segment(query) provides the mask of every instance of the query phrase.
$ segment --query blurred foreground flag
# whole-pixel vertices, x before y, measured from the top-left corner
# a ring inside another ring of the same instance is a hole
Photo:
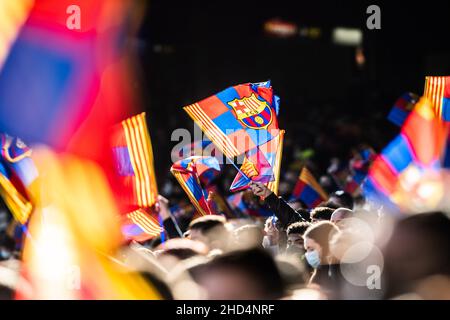
[[[442,167],[441,160],[446,140],[444,124],[436,115],[430,102],[427,98],[422,97],[417,104],[406,120],[399,135],[388,145],[374,161],[368,175],[367,180],[364,185],[364,193],[368,196],[374,196],[392,208],[405,206],[405,202],[410,200],[401,195],[407,190],[411,190],[412,186],[420,182],[422,176],[432,171],[437,171]]]
[[[233,158],[269,141],[276,137],[279,132],[278,128],[277,115],[279,104],[279,99],[274,94],[269,81],[260,83],[250,83],[238,85],[229,88],[197,103],[184,107],[185,110],[194,121],[205,133],[212,142],[228,157]]]
[[[246,176],[245,176],[238,172],[230,188],[232,192],[248,188],[248,183],[251,181],[261,182],[266,184],[270,190],[276,193],[278,192],[279,176],[280,172],[282,152],[284,135],[285,131],[281,129],[277,137],[245,153],[244,161],[240,169]]]
[[[450,76],[427,76],[425,80],[425,87],[424,96],[430,100],[431,104],[434,108],[439,118],[445,121],[450,121]]]
[[[9,1],[0,1],[0,70],[1,70],[3,63],[7,56],[10,48],[14,42],[23,24],[27,18],[30,11],[35,0]]]
[[[179,161],[173,164],[171,168],[171,172],[177,180],[185,192],[196,209],[199,215],[206,215],[212,213],[208,204],[208,195],[207,190],[203,187],[209,184],[220,172],[220,166],[218,160],[213,157],[208,157],[194,156]]]
[[[299,200],[305,203],[309,208],[313,208],[323,201],[327,200],[328,196],[324,189],[320,185],[310,171],[305,167],[303,167],[293,191],[291,198],[291,200]]]
[[[31,2],[31,8],[25,22],[20,30],[7,55],[0,71],[0,130],[9,134],[20,137],[31,144],[43,143],[59,151],[68,151],[103,164],[110,160],[108,149],[108,134],[110,127],[133,112],[127,90],[130,81],[125,56],[129,47],[126,40],[131,30],[130,25],[140,19],[129,19],[132,11],[132,1],[86,0],[40,0]],[[79,7],[81,18],[79,28],[69,28],[68,23],[71,14],[67,13],[69,7]],[[14,3],[16,8],[1,13],[0,18],[6,15],[11,19],[16,16],[21,16],[23,8],[19,8],[19,3],[29,3],[22,1],[1,1],[3,8],[3,3]]]
[[[114,258],[123,243],[123,239],[120,229],[120,221],[113,194],[108,187],[108,182],[101,167],[91,161],[85,160],[72,155],[61,153],[57,154],[46,148],[34,148],[33,154],[36,165],[40,174],[38,182],[40,186],[46,188],[46,192],[36,199],[34,210],[28,225],[29,235],[26,240],[22,258],[21,273],[29,285],[18,285],[16,298],[21,299],[154,299],[160,298],[158,292],[138,273],[131,270]]]
[[[31,157],[32,150],[27,146],[18,138],[14,138],[6,134],[0,134],[1,157],[0,158],[0,194],[11,211],[15,219],[22,224],[26,223],[31,213],[33,207],[32,202],[32,191],[37,192],[36,181],[38,177],[38,171]]]
[[[414,107],[415,103],[417,102],[419,97],[413,93],[407,92],[397,99],[388,116],[388,120],[400,127],[402,126],[408,115]]]

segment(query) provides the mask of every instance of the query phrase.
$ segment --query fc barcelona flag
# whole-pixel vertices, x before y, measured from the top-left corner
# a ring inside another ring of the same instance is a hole
[[[278,98],[274,96],[272,88],[269,81],[261,83],[250,83],[238,85],[229,88],[197,103],[184,107],[185,110],[194,121],[227,157],[233,158],[269,141],[276,137],[279,131],[277,122]]]
[[[291,200],[300,200],[306,204],[309,208],[313,208],[317,206],[321,202],[328,199],[328,195],[323,189],[309,170],[305,166],[301,172],[292,194]]]
[[[38,191],[35,186],[38,176],[38,172],[34,162],[31,157],[32,150],[27,146],[18,138],[14,138],[6,134],[0,134],[1,157],[0,158],[0,194],[11,211],[15,219],[23,225],[27,222],[33,208],[32,201],[32,193]]]
[[[171,171],[189,198],[191,202],[195,207],[199,215],[203,215],[212,214],[207,201],[208,197],[207,191],[203,187],[212,182],[212,180],[220,173],[220,166],[217,159],[213,157],[206,157],[194,156],[178,161],[171,166]]]
[[[439,118],[445,121],[450,121],[450,76],[427,76],[425,82],[425,89],[424,96],[429,99],[437,114]]]
[[[247,177],[243,176],[239,171],[230,188],[232,192],[248,188],[249,179],[253,181],[265,183],[268,188],[276,194],[278,193],[278,189],[282,152],[284,135],[285,131],[281,129],[279,135],[274,139],[250,151],[246,152],[243,164],[240,169]]]
[[[408,115],[412,110],[419,97],[413,93],[407,92],[397,99],[388,116],[388,120],[400,127],[402,126]]]
[[[441,158],[446,140],[444,124],[437,117],[430,102],[427,98],[422,97],[417,104],[405,122],[400,134],[390,143],[374,161],[369,172],[366,183],[364,185],[364,193],[368,196],[373,196],[375,193],[378,198],[385,199],[389,203],[396,205],[400,204],[397,196],[400,186],[399,181],[405,179],[413,173],[419,177],[428,170],[435,170],[441,167]]]

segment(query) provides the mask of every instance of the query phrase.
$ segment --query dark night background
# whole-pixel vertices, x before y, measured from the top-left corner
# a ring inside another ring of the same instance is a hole
[[[170,150],[177,142],[169,142],[172,130],[181,127],[193,130],[192,122],[181,108],[235,84],[271,80],[276,94],[281,97],[279,123],[287,132],[283,160],[287,162],[295,145],[299,149],[311,147],[316,151],[315,162],[322,171],[327,166],[331,156],[348,157],[351,147],[363,142],[370,143],[378,152],[399,130],[385,118],[395,100],[407,90],[422,95],[425,75],[444,75],[450,73],[450,23],[448,19],[450,3],[433,1],[389,1],[383,2],[349,1],[176,1],[159,0],[150,2],[139,36],[145,107],[148,114],[160,182],[167,176],[170,165]],[[300,27],[319,27],[322,31],[322,37],[316,40],[301,38],[274,38],[264,33],[264,22],[273,17],[296,23]],[[363,32],[363,46],[366,62],[364,69],[358,69],[355,62],[355,47],[334,45],[331,40],[331,30],[338,26],[360,28]],[[366,9],[372,3],[381,7],[381,30],[367,30],[366,25]]]

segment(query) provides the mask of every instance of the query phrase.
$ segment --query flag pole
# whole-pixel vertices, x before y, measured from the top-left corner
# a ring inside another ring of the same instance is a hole
[[[230,158],[226,157],[231,163],[238,172],[250,183],[252,180],[244,173],[239,168]]]

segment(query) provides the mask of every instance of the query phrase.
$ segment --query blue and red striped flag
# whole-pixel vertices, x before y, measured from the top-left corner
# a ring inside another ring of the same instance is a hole
[[[371,165],[377,156],[375,152],[372,148],[365,148],[358,152],[350,162],[350,174],[344,187],[344,191],[345,191],[355,196],[360,190],[362,184],[366,178]]]
[[[375,160],[371,167],[366,181],[364,185],[364,193],[368,196],[374,196],[379,199],[383,199],[391,207],[395,207],[400,204],[401,199],[396,196],[401,186],[398,181],[415,175],[419,177],[428,170],[438,170],[441,166],[441,158],[446,138],[444,124],[436,115],[430,102],[427,98],[422,97],[406,120],[399,135],[389,144]]]
[[[32,201],[33,190],[38,193],[38,187],[36,184],[38,176],[38,171],[31,156],[32,150],[22,142],[19,138],[15,138],[5,134],[0,134],[0,145],[1,149],[0,166],[0,194],[11,211],[16,220],[22,224],[27,222],[33,208]]]
[[[248,178],[252,181],[261,182],[267,185],[270,190],[277,194],[278,194],[278,190],[280,170],[284,135],[285,131],[281,129],[279,135],[275,138],[256,148],[246,152],[243,163],[240,169],[247,177],[243,176],[239,171],[230,188],[231,192],[247,189],[249,181]]]
[[[279,103],[278,98],[274,96],[272,88],[269,81],[261,83],[250,83],[238,85],[229,88],[197,103],[184,107],[184,109],[194,121],[205,133],[212,142],[228,157],[233,158],[269,141],[276,137],[279,132],[277,118],[277,112]]]
[[[293,191],[292,195],[290,200],[299,200],[306,204],[308,208],[312,208],[316,207],[320,203],[328,199],[328,195],[323,189],[309,170],[305,167],[303,167]]]
[[[400,127],[402,126],[407,117],[414,107],[417,102],[419,98],[416,94],[409,92],[405,93],[397,99],[388,116],[388,120]]]
[[[450,76],[427,76],[425,81],[425,85],[424,96],[430,100],[432,106],[435,110],[439,118],[445,121],[450,121]]]
[[[209,185],[220,172],[220,166],[218,160],[213,157],[206,157],[194,156],[179,161],[173,164],[171,168],[171,172],[175,177],[196,209],[199,215],[203,215],[212,214],[208,204],[208,194],[204,186]]]

